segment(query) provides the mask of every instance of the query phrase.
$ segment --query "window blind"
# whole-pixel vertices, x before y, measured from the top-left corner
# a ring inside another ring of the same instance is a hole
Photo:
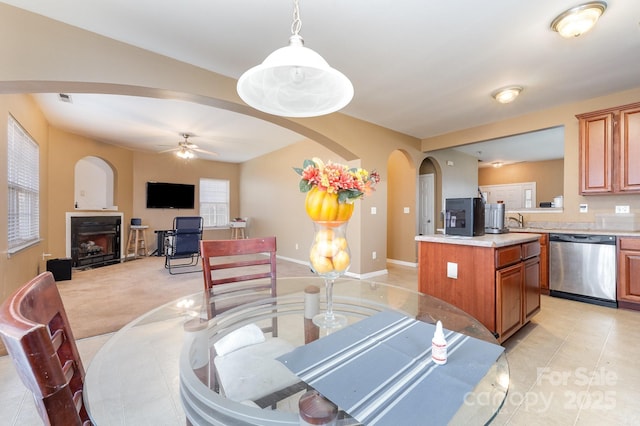
[[[8,133],[7,137],[8,153],[8,198],[7,202],[8,212],[8,248],[10,255],[40,240],[39,231],[39,146],[10,114],[8,120]]]
[[[226,226],[229,222],[229,181],[216,179],[201,178],[199,186],[200,215],[204,220],[204,227],[215,227]]]

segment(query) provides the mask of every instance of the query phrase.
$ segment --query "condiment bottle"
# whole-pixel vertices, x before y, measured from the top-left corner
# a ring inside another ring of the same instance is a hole
[[[447,363],[447,343],[444,335],[441,321],[438,320],[436,324],[436,328],[432,342],[432,358],[435,363],[441,365]]]

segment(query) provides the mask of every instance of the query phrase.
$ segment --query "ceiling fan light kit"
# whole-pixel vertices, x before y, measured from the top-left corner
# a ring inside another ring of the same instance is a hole
[[[175,153],[177,156],[183,159],[190,159],[195,158],[195,156],[194,152],[189,149],[190,148],[183,147]]]
[[[294,0],[294,16],[291,35],[288,46],[279,49],[270,54],[263,63],[248,70],[238,79],[237,92],[242,100],[255,109],[274,115],[289,117],[311,117],[325,115],[340,110],[352,100],[354,93],[353,85],[345,75],[333,68],[316,52],[304,46],[304,40],[299,34],[301,25],[298,0]]]
[[[568,10],[557,16],[551,23],[551,29],[559,33],[562,37],[569,38],[578,37],[591,29],[602,15],[607,7],[607,3],[603,1],[594,1],[579,5]]]

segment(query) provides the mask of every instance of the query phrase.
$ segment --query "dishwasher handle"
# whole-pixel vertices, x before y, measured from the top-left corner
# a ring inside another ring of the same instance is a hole
[[[612,235],[603,235],[581,234],[563,234],[553,233],[549,235],[549,242],[566,243],[591,244],[612,245],[616,245],[616,237]]]

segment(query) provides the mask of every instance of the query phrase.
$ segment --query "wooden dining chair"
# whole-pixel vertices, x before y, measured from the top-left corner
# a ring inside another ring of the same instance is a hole
[[[244,402],[250,401],[262,408],[274,405],[277,401],[297,392],[304,388],[304,383],[274,359],[294,349],[290,343],[277,337],[277,317],[273,315],[272,320],[263,322],[259,327],[255,324],[251,324],[228,335],[229,342],[224,344],[225,350],[220,348],[221,341],[213,346],[215,367],[210,383],[214,390],[224,393],[227,398]],[[263,300],[267,306],[272,305],[276,310],[276,237],[270,237],[228,240],[201,240],[200,250],[203,262],[205,294],[209,296],[207,303],[209,319],[229,309],[258,300]],[[264,337],[266,333],[271,333],[271,338]],[[238,380],[239,376],[247,379]]]
[[[276,285],[276,236],[233,240],[201,240],[200,245],[200,251],[203,262],[204,285],[206,293],[211,296],[217,296],[218,303],[208,302],[208,314],[210,318],[238,304],[261,298],[275,298],[277,294]],[[263,330],[277,336],[277,328],[275,318],[271,327]],[[227,295],[226,303],[221,301],[220,295]],[[241,283],[231,287],[224,284]]]
[[[32,393],[39,413],[45,425],[60,426],[91,425],[82,397],[85,373],[56,283],[51,272],[44,272],[19,289],[4,302],[0,308],[0,335],[23,383]]]

